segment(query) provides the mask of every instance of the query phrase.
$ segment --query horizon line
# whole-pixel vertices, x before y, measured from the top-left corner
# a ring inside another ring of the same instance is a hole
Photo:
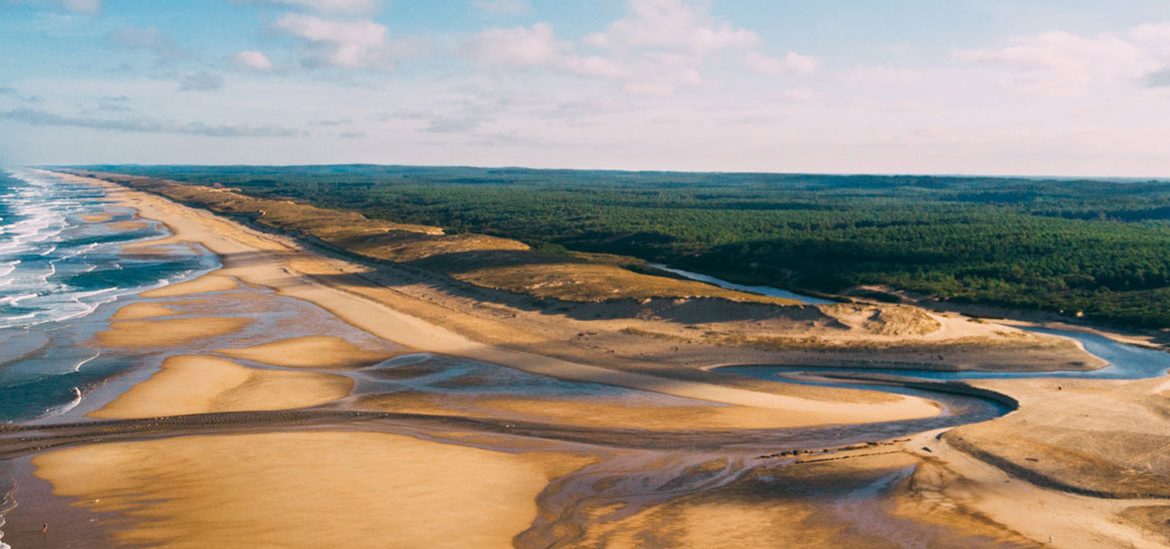
[[[760,175],[777,176],[882,177],[928,177],[951,178],[1051,180],[1068,181],[1082,180],[1097,181],[1137,181],[1170,182],[1170,176],[1114,176],[1002,174],[906,172],[847,172],[755,171],[652,169],[595,168],[567,167],[558,168],[511,165],[425,164],[381,163],[371,162],[339,162],[334,163],[253,164],[239,163],[118,163],[96,164],[22,164],[12,167],[41,168],[81,168],[126,166],[141,167],[265,167],[280,168],[358,166],[414,168],[548,171],[603,172],[638,174]]]

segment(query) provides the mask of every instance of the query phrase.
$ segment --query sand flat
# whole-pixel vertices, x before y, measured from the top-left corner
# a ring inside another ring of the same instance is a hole
[[[165,306],[155,303],[144,302],[142,303],[133,303],[123,307],[116,312],[111,318],[116,321],[121,320],[136,320],[148,318],[154,318],[174,315],[175,311]]]
[[[216,352],[229,356],[277,366],[304,368],[356,368],[372,365],[392,357],[394,353],[365,350],[340,337],[328,336],[308,336],[304,337],[286,339],[240,349],[224,349]]]
[[[103,213],[91,214],[84,214],[80,216],[81,220],[87,223],[103,223],[109,221],[114,217],[114,213],[104,212]]]
[[[149,224],[143,221],[137,220],[126,220],[110,223],[108,227],[121,231],[134,231],[143,229],[149,226]]]
[[[251,369],[221,358],[197,356],[175,356],[165,360],[161,370],[146,381],[136,385],[103,408],[91,413],[92,417],[109,418],[137,418],[213,412],[288,409],[323,404],[348,395],[353,386],[352,380],[344,377],[325,374]]]
[[[298,432],[239,435],[193,436],[154,441],[100,444],[49,452],[35,458],[36,475],[49,481],[57,494],[78,498],[76,504],[96,511],[117,511],[119,517],[111,519],[117,541],[126,544],[177,547],[273,546],[338,547],[511,547],[512,537],[525,529],[536,516],[535,498],[550,477],[541,459],[431,442],[396,435],[355,432]]]
[[[225,291],[236,289],[238,285],[236,278],[215,274],[208,274],[190,281],[175,284],[141,293],[142,297],[155,298],[189,296],[189,295]]]
[[[107,330],[97,333],[94,338],[99,344],[109,347],[125,347],[129,348],[148,347],[161,347],[179,345],[200,339],[213,337],[238,331],[252,323],[254,319],[237,317],[196,317],[198,318],[123,320],[112,322]]]
[[[696,430],[768,429],[805,427],[824,424],[824,414],[731,405],[722,405],[701,401],[660,403],[652,400],[630,400],[610,397],[540,398],[500,395],[453,394],[434,394],[411,392],[402,392],[363,398],[362,405],[386,411],[440,415],[454,415],[501,420],[529,421],[588,428],[634,429],[664,432],[685,432]]]

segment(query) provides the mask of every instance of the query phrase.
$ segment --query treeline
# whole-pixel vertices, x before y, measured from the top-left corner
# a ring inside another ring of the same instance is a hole
[[[100,166],[94,168],[203,184],[220,184],[258,195],[306,200],[317,205],[358,210],[371,217],[512,237],[534,244],[636,256],[743,282],[831,292],[862,284],[884,284],[951,300],[1083,314],[1099,321],[1145,327],[1170,327],[1170,183],[1150,181],[1045,180],[1014,178],[736,174],[453,168],[348,165],[297,167]]]

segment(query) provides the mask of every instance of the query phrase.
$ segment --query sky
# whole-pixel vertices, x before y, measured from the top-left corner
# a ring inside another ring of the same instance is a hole
[[[0,164],[273,164],[362,163],[700,171],[1170,177],[1170,3],[1165,0],[819,0],[0,0]]]

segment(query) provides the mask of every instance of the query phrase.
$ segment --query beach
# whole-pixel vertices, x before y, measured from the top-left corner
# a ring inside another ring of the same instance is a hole
[[[914,429],[956,412],[930,391],[885,391],[839,384],[780,383],[718,372],[730,364],[910,364],[953,369],[1030,363],[1039,372],[1069,365],[1087,371],[1105,364],[1078,342],[946,314],[890,313],[874,328],[874,309],[855,304],[793,311],[812,320],[825,313],[844,326],[864,326],[817,347],[786,348],[759,335],[819,323],[795,317],[768,319],[718,322],[704,341],[688,334],[688,321],[617,316],[603,305],[578,305],[569,313],[525,312],[512,301],[473,300],[450,283],[349,256],[334,248],[95,178],[55,175],[73,183],[99,187],[114,204],[167,227],[168,237],[126,245],[126,254],[151,254],[165,246],[196,247],[214,254],[220,266],[110,305],[109,320],[86,344],[102,353],[153,353],[74,422],[58,430],[29,425],[0,438],[31,483],[46,482],[48,492],[9,511],[4,539],[36,546],[93,538],[107,543],[182,546],[253,544],[379,546],[635,545],[648,535],[666,545],[777,541],[865,542],[867,524],[897,531],[895,538],[944,540],[954,536],[987,545],[1042,542],[1046,530],[1068,527],[1059,520],[1037,521],[1004,502],[1023,494],[1100,517],[1077,526],[1105,547],[1124,538],[1159,544],[1157,478],[1168,465],[1151,457],[1167,422],[1165,381],[976,381],[971,384],[1021,406],[1002,419],[956,428],[936,443]],[[1116,452],[1139,488],[1107,495],[1108,475],[1070,492],[1063,471],[1049,461],[1108,425],[1134,433],[1135,443]],[[825,494],[856,502],[864,514],[826,518]],[[897,345],[899,314],[928,326],[911,346]],[[702,314],[740,315],[768,304],[732,306],[696,300]],[[982,490],[977,484],[1006,473],[1021,488]],[[1077,501],[1095,490],[1126,503],[1091,507]],[[1083,423],[1070,411],[1091,405],[1096,423]],[[775,531],[795,528],[807,533],[777,539]],[[1045,421],[1049,432],[1020,423]],[[94,214],[88,223],[119,222]],[[1138,407],[1119,406],[1140,393]],[[83,513],[83,525],[66,518]]]

